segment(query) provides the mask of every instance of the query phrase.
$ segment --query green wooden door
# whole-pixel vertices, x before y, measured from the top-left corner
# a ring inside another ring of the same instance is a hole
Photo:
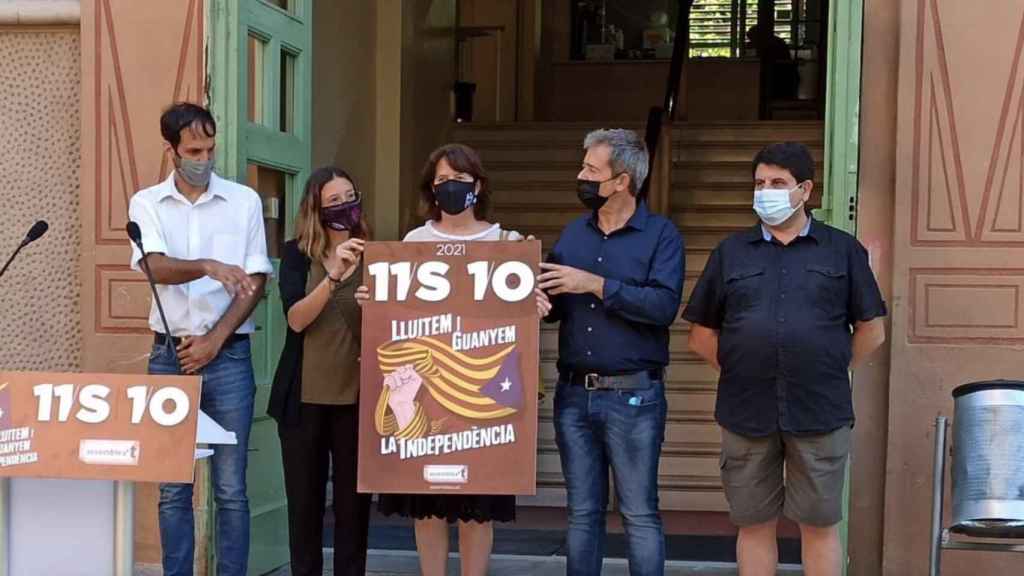
[[[825,145],[825,187],[821,210],[816,214],[820,219],[851,234],[855,233],[859,159],[859,118],[861,91],[861,53],[863,18],[863,0],[848,0],[844,2],[830,2],[829,13],[828,64],[826,94]]]
[[[269,253],[277,268],[284,240],[292,234],[294,214],[310,167],[310,88],[312,0],[213,0],[210,4],[210,100],[220,126],[218,137],[218,167],[221,174],[257,189],[263,199]],[[253,359],[257,389],[255,414],[250,440],[248,487],[252,517],[250,574],[264,574],[288,562],[287,509],[275,422],[265,415],[273,375],[287,333],[276,281],[268,283],[267,295],[255,311],[257,331],[253,341]]]
[[[856,234],[856,214],[859,161],[859,116],[862,87],[861,62],[863,24],[863,0],[830,1],[829,8],[829,26],[825,132],[825,186],[822,207],[817,216],[829,224],[852,234]],[[844,512],[840,530],[844,553],[843,574],[847,574],[848,564],[850,475],[848,464],[844,495]]]

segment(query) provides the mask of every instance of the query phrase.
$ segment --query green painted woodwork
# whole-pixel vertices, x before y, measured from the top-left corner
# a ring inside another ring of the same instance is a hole
[[[250,166],[257,165],[283,175],[284,198],[277,202],[277,219],[283,219],[286,238],[293,233],[295,215],[304,182],[310,172],[312,0],[292,0],[290,12],[263,0],[210,0],[209,5],[209,64],[211,105],[218,122],[218,173],[233,180],[253,185],[249,178]],[[257,388],[254,420],[249,447],[248,489],[252,518],[249,574],[265,574],[288,562],[287,510],[276,424],[265,415],[273,375],[287,332],[276,280],[268,282],[266,296],[254,312],[257,328],[253,341],[253,361]],[[250,121],[250,101],[259,101],[262,114],[257,123]],[[259,55],[250,62],[250,38],[259,39]],[[250,73],[259,80],[255,99],[249,95]],[[291,56],[291,82],[282,68],[282,58]],[[284,99],[291,102],[282,114],[282,83],[291,87]],[[276,221],[267,219],[268,232]],[[281,130],[287,115],[288,130]],[[211,575],[216,561],[211,558]],[[264,186],[254,186],[263,194]]]

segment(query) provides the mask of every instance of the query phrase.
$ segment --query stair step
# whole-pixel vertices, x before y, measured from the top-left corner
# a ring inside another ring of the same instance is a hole
[[[677,122],[672,125],[672,139],[684,142],[703,142],[766,143],[784,141],[798,141],[810,146],[821,146],[824,140],[824,123],[820,121],[798,121],[715,122],[711,123]],[[521,123],[456,124],[451,131],[452,141],[481,146],[492,145],[505,147],[517,141],[541,142],[547,144],[554,142],[572,142],[581,147],[584,138],[590,131],[610,126],[607,122],[519,122]],[[615,122],[613,127],[631,129],[641,134],[646,130],[643,122]],[[537,137],[543,135],[543,140]]]
[[[673,124],[673,140],[681,142],[706,142],[711,141],[742,142],[756,142],[764,144],[782,141],[794,141],[801,142],[809,146],[815,145],[820,146],[824,139],[824,124],[820,121],[808,121],[762,122],[753,122],[679,123]]]
[[[503,202],[496,205],[496,211],[501,213],[506,219],[511,218],[531,225],[542,226],[565,226],[572,221],[586,213],[582,205],[573,198],[573,201],[549,202],[540,204],[525,202]]]
[[[688,272],[699,274],[704,270],[711,253],[707,252],[687,251],[685,260],[686,270]],[[684,294],[684,303],[688,297],[688,294]]]
[[[506,207],[513,209],[520,205],[532,206],[539,210],[568,210],[575,214],[584,212],[577,202],[575,181],[522,180],[516,181],[492,179],[491,186],[493,201],[498,213]],[[689,210],[710,211],[718,209],[728,212],[750,210],[753,196],[752,185],[748,182],[721,182],[690,184],[677,184],[673,187],[670,200],[671,211],[685,211]]]
[[[585,133],[592,130],[608,127],[608,123],[593,121],[527,121],[523,122],[469,123],[459,123],[454,125],[453,130],[456,134],[500,133],[524,131],[533,132],[572,132],[581,131]],[[644,126],[644,122],[626,121],[614,121],[614,127],[641,130]],[[702,123],[693,125],[706,126],[725,125],[758,124],[758,122],[748,123],[741,122],[737,123],[722,122],[724,123]],[[790,123],[766,122],[764,124],[788,124]]]
[[[491,189],[496,190],[521,186],[532,187],[539,185],[552,185],[571,188],[575,190],[576,177],[579,171],[579,165],[556,165],[523,163],[523,165],[500,170],[494,170],[488,169],[488,173],[491,183]]]
[[[581,142],[566,144],[545,142],[530,146],[502,147],[486,144],[479,145],[468,144],[480,153],[484,165],[489,173],[501,171],[505,162],[520,163],[529,163],[530,170],[539,165],[545,165],[550,163],[567,164],[578,171],[584,154]]]
[[[686,161],[673,163],[672,183],[694,187],[707,183],[716,184],[737,184],[744,183],[751,186],[753,180],[750,161],[693,162]],[[824,164],[816,163],[815,173],[819,178],[824,172]]]
[[[704,184],[743,184],[752,185],[752,175],[749,162],[678,162],[673,164],[672,183],[695,187]]]
[[[531,123],[464,124],[456,125],[452,131],[452,141],[466,144],[477,149],[485,149],[514,150],[522,148],[524,144],[528,147],[571,148],[581,150],[585,136],[591,131],[605,127],[603,123],[593,122],[568,123],[550,122],[535,122]],[[629,122],[617,122],[614,127],[631,129],[643,135],[645,126],[641,123]]]
[[[557,183],[535,182],[517,183],[501,182],[497,183],[492,180],[491,187],[492,203],[496,212],[499,213],[507,207],[513,208],[519,205],[531,205],[544,210],[549,209],[549,205],[556,206],[569,207],[572,212],[582,213],[585,208],[577,201],[575,182],[569,183]]]
[[[691,251],[697,252],[701,251],[705,252],[709,252],[719,245],[724,239],[733,234],[744,231],[750,228],[752,224],[744,226],[682,226],[680,229],[686,243],[688,253]]]
[[[670,209],[672,213],[681,212],[752,212],[752,198],[749,191],[744,194],[720,195],[709,195],[697,198],[689,194],[674,194],[671,198]]]
[[[750,228],[755,222],[751,222],[741,225],[720,225],[700,223],[678,226],[686,242],[688,250],[710,250],[731,234],[744,231]],[[524,233],[528,232],[539,238],[546,237],[557,239],[567,224],[561,223],[542,223],[536,222],[530,224],[520,231]],[[505,212],[500,206],[495,209],[496,216],[493,220],[505,223]],[[565,223],[571,222],[572,218],[568,218]],[[578,215],[584,214],[581,210]],[[545,248],[550,247],[545,243]]]
[[[698,247],[708,251],[729,234],[746,229],[756,223],[756,217],[747,205],[730,212],[720,210],[702,211],[698,208],[672,212],[672,219],[682,231],[689,250]],[[545,247],[550,248],[549,241],[553,242],[570,222],[586,212],[576,209],[573,204],[563,205],[550,203],[543,206],[528,204],[514,205],[502,204],[495,211],[501,215],[500,221],[503,227],[518,231],[525,235],[531,234],[545,242]],[[711,228],[710,234],[704,230]],[[695,229],[692,234],[687,229]]]
[[[568,183],[536,180],[510,181],[491,181],[491,192],[495,206],[512,206],[520,204],[543,205],[546,210],[549,205],[573,205],[576,201],[576,181]],[[735,204],[744,204],[749,208],[753,199],[753,190],[750,182],[719,182],[715,183],[679,184],[673,186],[670,201],[672,211],[692,206],[705,206],[710,208],[721,205],[727,208]],[[573,209],[582,207],[576,203]],[[818,189],[817,182],[814,187]]]
[[[751,211],[734,213],[716,212],[705,213],[699,212],[677,212],[672,214],[673,221],[681,228],[693,226],[726,227],[736,229],[745,229],[756,223],[758,217]]]
[[[703,141],[689,142],[673,142],[672,155],[674,162],[694,162],[741,161],[750,163],[754,157],[768,142]],[[817,144],[809,147],[813,158],[819,163],[824,160],[824,145]]]
[[[670,195],[670,207],[672,211],[682,210],[692,207],[703,207],[712,208],[720,206],[727,210],[731,210],[735,206],[741,205],[750,210],[753,199],[753,190],[750,182],[738,183],[678,184],[673,186]]]

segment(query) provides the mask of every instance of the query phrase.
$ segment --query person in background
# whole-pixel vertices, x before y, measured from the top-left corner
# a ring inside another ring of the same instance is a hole
[[[288,325],[287,339],[276,371],[267,412],[277,421],[288,502],[291,573],[296,576],[320,576],[323,572],[323,528],[329,471],[333,471],[334,549],[333,574],[356,576],[365,573],[371,495],[357,493],[358,401],[360,377],[361,311],[354,298],[355,289],[362,284],[361,254],[369,234],[362,208],[362,194],[347,171],[334,167],[323,167],[313,172],[308,179],[296,222],[296,238],[285,244],[279,279],[282,302]]]
[[[249,552],[250,514],[246,482],[248,439],[253,417],[255,386],[249,337],[256,327],[250,316],[262,295],[267,276],[274,272],[267,254],[261,197],[253,190],[213,174],[216,124],[208,109],[189,103],[177,103],[168,108],[160,118],[161,132],[175,169],[163,182],[134,194],[129,204],[129,218],[140,226],[146,257],[132,245],[131,268],[138,270],[147,263],[167,317],[170,334],[166,334],[155,300],[151,308],[150,323],[155,339],[148,365],[150,374],[190,374],[202,376],[200,408],[227,430],[236,433],[237,445],[218,446],[211,458],[212,487],[216,506],[216,545],[217,573],[222,576],[245,576]],[[159,516],[163,571],[166,576],[193,575],[194,539],[193,485],[173,483],[160,485]]]
[[[421,570],[424,576],[442,576],[447,573],[448,549],[448,525],[453,522],[458,526],[461,573],[466,576],[486,576],[493,543],[493,522],[509,522],[515,520],[515,497],[510,495],[430,495],[384,494],[379,498],[379,510],[386,515],[413,517]],[[403,241],[418,242],[518,241],[526,239],[517,232],[502,229],[500,225],[486,220],[490,204],[489,180],[477,153],[466,145],[448,144],[437,149],[431,153],[423,169],[419,186],[420,195],[428,217],[424,225],[409,232]],[[538,311],[543,317],[550,307],[546,298],[538,296]],[[364,285],[357,296],[362,302],[370,296]]]
[[[732,521],[739,526],[737,553],[740,576],[775,575],[778,555],[775,526],[782,513],[800,525],[804,574],[811,576],[838,576],[843,572],[839,526],[854,417],[849,371],[883,343],[886,307],[870,267],[867,251],[854,237],[813,219],[805,208],[813,188],[814,160],[807,148],[800,143],[777,143],[763,148],[752,161],[754,209],[762,222],[723,240],[711,255],[682,316],[692,324],[689,347],[720,372],[715,415],[722,428],[721,475]]]
[[[767,60],[769,73],[769,84],[768,93],[772,99],[781,99],[790,100],[798,98],[800,79],[798,66],[786,41],[768,29],[767,34],[761,25],[757,24],[749,28],[746,35],[750,46],[754,48],[759,58]]]

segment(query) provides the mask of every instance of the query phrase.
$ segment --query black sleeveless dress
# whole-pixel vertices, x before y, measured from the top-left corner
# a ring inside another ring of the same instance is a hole
[[[383,515],[397,515],[419,519],[436,518],[443,519],[450,523],[458,521],[468,522],[472,521],[481,523],[490,521],[503,522],[515,521],[515,496],[507,495],[483,495],[383,494],[379,496],[378,508]]]

